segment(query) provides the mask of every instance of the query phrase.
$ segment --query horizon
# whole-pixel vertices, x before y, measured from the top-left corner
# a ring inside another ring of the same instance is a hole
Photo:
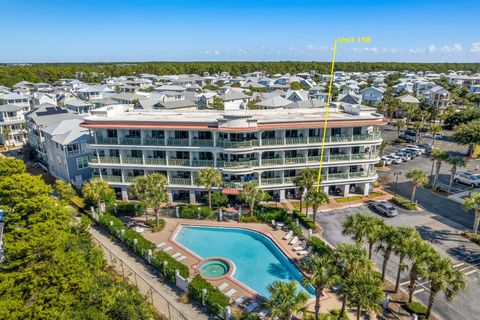
[[[7,64],[36,63],[100,63],[141,62],[272,62],[283,61],[330,62],[333,41],[339,37],[371,37],[371,44],[338,44],[337,62],[472,63],[478,63],[480,59],[480,37],[476,23],[480,2],[472,0],[450,1],[444,0],[406,1],[399,3],[347,0],[339,5],[326,1],[303,0],[295,2],[265,0],[261,2],[248,0],[241,3],[209,0],[199,3],[192,1],[173,3],[148,0],[128,1],[96,1],[88,0],[76,3],[53,0],[39,1],[26,0],[14,2],[3,1],[0,16],[0,30],[3,36],[3,45],[0,54],[0,63]]]

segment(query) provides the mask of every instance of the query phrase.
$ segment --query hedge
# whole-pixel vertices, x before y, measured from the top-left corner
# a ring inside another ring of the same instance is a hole
[[[480,235],[469,231],[467,230],[465,230],[463,234],[465,238],[466,238],[471,241],[480,245]]]
[[[283,208],[279,208],[266,206],[262,205],[259,205],[255,207],[254,211],[254,215],[257,219],[257,221],[265,223],[271,223],[272,220],[279,221],[284,221],[288,218],[287,210]]]
[[[139,216],[145,213],[145,205],[141,202],[140,202],[118,201],[110,211],[113,214],[117,216]]]
[[[179,216],[180,218],[191,219],[206,219],[210,218],[213,214],[212,210],[207,206],[193,205],[188,205],[184,204],[179,206]]]
[[[208,308],[218,314],[223,314],[223,310],[229,305],[229,298],[218,289],[211,284],[200,276],[201,275],[197,275],[189,282],[188,286],[189,296],[198,301],[202,302],[202,289],[206,289],[205,303]]]
[[[116,217],[110,214],[102,214],[99,223],[107,229],[111,233],[115,235],[138,255],[147,258],[147,250],[155,250],[155,245],[151,242],[143,237],[140,233],[126,227],[122,221]],[[159,270],[165,273],[168,278],[172,281],[175,281],[175,269],[179,270],[180,275],[185,278],[189,277],[189,270],[187,266],[176,260],[171,256],[169,254],[162,251],[152,253],[152,264]],[[167,260],[167,266],[166,270],[164,270],[163,262]],[[124,235],[121,235],[120,230],[125,230]],[[138,239],[136,245],[134,243],[134,239]]]
[[[314,251],[319,254],[321,255],[324,254],[328,254],[332,252],[332,248],[320,239],[316,237],[311,237],[307,242],[307,246],[311,246],[313,250]]]
[[[301,212],[297,211],[293,211],[293,216],[294,220],[296,217],[299,221],[305,228],[310,229],[313,231],[315,231],[317,230],[317,226],[313,220],[309,217]]]
[[[416,204],[412,202],[407,199],[400,196],[394,196],[390,201],[395,204],[405,209],[410,210],[417,210],[417,208]]]
[[[362,196],[351,196],[347,197],[343,197],[335,198],[334,200],[338,203],[345,203],[349,202],[358,201],[362,200]]]
[[[427,308],[420,303],[416,301],[412,301],[414,302],[404,304],[404,307],[408,312],[417,314],[418,316],[422,315],[422,316],[426,314]]]
[[[293,222],[289,222],[291,223],[288,223],[289,228],[293,231],[294,235],[299,237],[303,237],[302,229]]]

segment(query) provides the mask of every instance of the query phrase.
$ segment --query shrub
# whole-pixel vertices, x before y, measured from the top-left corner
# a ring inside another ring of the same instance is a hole
[[[321,255],[324,254],[328,254],[332,252],[332,250],[330,246],[329,246],[324,242],[320,239],[316,237],[311,237],[307,242],[307,246],[311,246],[314,252],[315,252]]]
[[[205,298],[205,303],[208,308],[213,311],[217,314],[223,314],[223,310],[229,305],[229,298],[226,296],[219,290],[199,275],[197,275],[192,279],[188,285],[188,290],[190,296],[198,301],[202,301],[202,289],[206,289],[207,291]]]
[[[117,216],[139,216],[145,213],[145,205],[141,202],[140,202],[119,201],[115,203],[113,207],[110,211]]]
[[[163,230],[165,226],[166,222],[164,219],[159,219],[159,223],[157,227],[157,224],[156,219],[150,219],[144,222],[146,226],[148,226],[151,231],[154,232],[159,232]]]
[[[420,303],[416,301],[412,301],[414,302],[404,304],[404,307],[408,312],[417,314],[418,315],[425,315],[427,310],[427,308]]]
[[[254,216],[258,219],[256,220],[262,222],[266,223],[270,223],[272,220],[279,221],[285,221],[286,217],[288,216],[287,211],[286,209],[282,208],[271,207],[262,205],[258,205],[254,210]]]
[[[463,234],[465,238],[466,238],[471,241],[480,245],[480,236],[478,234],[470,232],[471,231],[465,230]]]
[[[84,209],[85,207],[84,199],[78,196],[75,196],[70,199],[70,200],[76,207],[80,209]]]
[[[315,231],[317,230],[317,226],[313,220],[314,219],[312,219],[303,213],[298,211],[294,211],[293,213],[293,217],[294,219],[298,219],[300,224],[306,228]]]
[[[213,212],[208,206],[192,205],[180,205],[179,208],[179,214],[180,218],[191,219],[207,219],[213,216]]]
[[[394,196],[390,201],[395,204],[405,209],[410,210],[417,210],[416,204],[412,202],[407,199],[400,196]]]
[[[245,215],[241,215],[240,220],[240,222],[247,223],[258,222],[257,218],[255,217],[257,216],[251,216],[247,214]]]
[[[180,262],[176,260],[171,256],[167,253],[163,251],[158,251],[153,254],[152,260],[152,264],[159,270],[165,274],[170,281],[175,282],[175,270],[179,270],[179,274],[186,279],[189,275],[189,270],[187,266]],[[165,260],[167,263],[166,268],[164,265]]]
[[[383,192],[371,192],[367,197],[369,198],[373,198],[378,197],[383,195]]]
[[[293,222],[289,222],[288,225],[291,230],[292,230],[295,235],[299,237],[303,237],[303,234],[301,228],[298,226]]]

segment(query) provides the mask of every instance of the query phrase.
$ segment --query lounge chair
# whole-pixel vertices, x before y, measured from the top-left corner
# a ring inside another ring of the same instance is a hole
[[[298,236],[296,236],[288,243],[291,245],[295,245],[298,241],[299,240]]]
[[[269,313],[270,312],[266,309],[261,310],[259,313],[258,311],[258,316],[261,318],[266,318]]]
[[[306,249],[308,250],[302,250],[297,252],[298,255],[304,255],[308,254],[312,251],[312,247],[310,246]]]
[[[245,309],[245,311],[246,313],[250,313],[254,311],[258,306],[258,303],[254,301],[255,302],[250,303]]]
[[[283,240],[289,240],[291,239],[293,235],[293,231],[291,229],[283,238]]]
[[[226,296],[230,298],[231,297],[237,292],[235,289],[230,289],[229,291],[225,293]]]
[[[171,256],[175,259],[181,256],[182,254],[179,252],[176,253]]]
[[[177,258],[175,259],[178,261],[182,261],[186,259],[187,257],[183,255],[182,255]]]
[[[306,249],[307,243],[305,240],[303,240],[301,245],[294,248],[292,249],[295,251],[301,251]]]
[[[235,300],[234,299],[234,303],[237,307],[238,306],[244,303],[247,299],[245,296],[240,296],[240,297]]]
[[[164,242],[162,242],[156,245],[158,246],[155,246],[159,249],[164,248],[162,247],[166,246],[166,243]]]
[[[218,285],[218,289],[222,292],[227,288],[228,288],[228,284],[224,282],[225,283],[222,283],[219,287]]]
[[[173,249],[171,246],[169,246],[163,249],[164,252],[168,252]]]

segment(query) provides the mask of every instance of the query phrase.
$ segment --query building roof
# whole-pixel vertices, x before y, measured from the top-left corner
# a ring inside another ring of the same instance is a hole
[[[70,119],[78,119],[83,118],[73,112],[73,111],[50,104],[45,103],[40,105],[35,109],[27,113],[26,117],[32,121],[38,126],[46,127],[53,124],[57,123],[63,120]]]
[[[403,103],[410,103],[419,104],[420,102],[417,98],[411,95],[407,94],[399,97],[397,98]]]
[[[84,121],[81,119],[67,119],[55,124],[52,124],[42,130],[52,136],[52,140],[57,143],[62,145],[66,145],[81,139],[86,141],[88,134],[88,129],[79,126]]]
[[[291,101],[284,98],[280,96],[274,96],[274,97],[258,102],[257,105],[260,106],[268,108],[278,108],[283,107],[287,105],[292,103]]]
[[[5,105],[0,105],[0,112],[14,112],[23,110],[23,107],[21,106],[16,105],[12,104],[3,104]]]

